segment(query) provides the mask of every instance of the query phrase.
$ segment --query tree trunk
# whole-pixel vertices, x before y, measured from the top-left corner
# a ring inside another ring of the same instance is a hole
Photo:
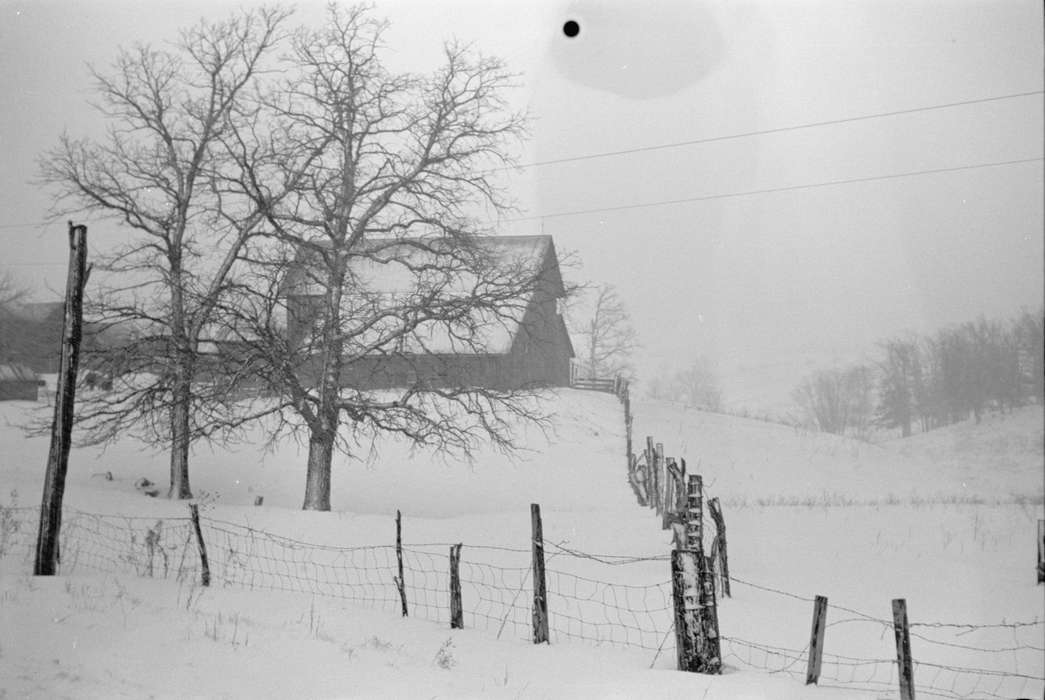
[[[171,423],[170,484],[168,499],[192,499],[189,481],[190,412],[191,402],[191,384],[184,368],[179,368],[172,391]]]
[[[332,459],[336,431],[311,430],[310,434],[305,496],[302,510],[330,511],[330,483]]]

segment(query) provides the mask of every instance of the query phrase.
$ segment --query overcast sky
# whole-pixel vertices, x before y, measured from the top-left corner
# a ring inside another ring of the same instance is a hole
[[[796,372],[870,354],[877,339],[907,330],[926,331],[983,314],[999,317],[1042,305],[1045,230],[1043,168],[1043,28],[1041,0],[752,2],[412,2],[378,3],[378,12],[393,21],[388,40],[392,67],[426,71],[437,58],[441,40],[455,35],[505,59],[523,78],[513,101],[533,114],[532,141],[521,159],[528,164],[642,148],[626,154],[527,167],[511,175],[511,186],[524,210],[520,218],[498,224],[505,233],[546,233],[583,260],[577,279],[616,285],[631,310],[644,347],[638,369],[647,374],[684,365],[699,354],[718,362],[733,400],[779,399]],[[205,13],[218,18],[235,4],[219,2],[0,2],[0,263],[37,289],[37,298],[56,298],[64,282],[65,226],[39,226],[47,211],[47,193],[33,183],[35,158],[66,129],[75,136],[96,133],[100,121],[86,109],[91,87],[84,63],[105,66],[121,43],[164,41]],[[970,101],[974,104],[728,139],[722,137]],[[125,233],[101,223],[90,228],[91,244],[99,249],[119,241]],[[306,2],[297,19],[318,22],[323,6]],[[579,21],[582,33],[572,40],[560,32],[566,18]],[[649,147],[709,139],[715,141],[655,149]],[[859,179],[863,182],[796,188]]]

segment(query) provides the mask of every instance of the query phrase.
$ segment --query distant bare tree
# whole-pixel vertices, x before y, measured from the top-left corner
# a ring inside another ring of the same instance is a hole
[[[508,111],[502,95],[515,81],[501,63],[453,43],[445,45],[442,66],[428,76],[391,73],[382,62],[384,22],[372,18],[367,8],[330,5],[324,27],[296,31],[282,66],[287,78],[261,95],[251,122],[225,137],[242,173],[236,184],[264,215],[267,237],[253,242],[244,255],[251,269],[239,277],[239,294],[222,308],[229,339],[229,381],[252,379],[279,398],[256,401],[245,421],[267,414],[278,420],[280,429],[303,431],[308,447],[304,509],[330,510],[331,461],[336,449],[351,450],[355,439],[391,431],[419,445],[466,454],[482,439],[510,450],[517,420],[541,421],[532,387],[479,388],[460,376],[431,382],[426,371],[448,345],[481,356],[498,330],[519,321],[527,297],[547,282],[544,271],[524,257],[506,258],[481,245],[476,236],[485,232],[468,214],[481,208],[504,212],[510,204],[491,178],[491,172],[509,162],[508,150],[523,133],[524,117]],[[389,359],[417,363],[416,370],[398,378],[399,389],[375,391],[351,380],[361,372],[378,370]]]
[[[821,431],[841,435],[851,431],[859,435],[865,434],[871,416],[872,404],[872,385],[871,372],[867,367],[857,366],[845,369],[821,370],[804,379],[793,392],[793,398],[808,420]]]
[[[631,375],[631,355],[639,346],[636,334],[625,306],[614,287],[604,283],[592,290],[593,300],[589,317],[577,324],[576,333],[582,340],[582,353],[584,368],[590,378],[615,376],[619,374]]]
[[[1040,406],[1045,401],[1045,359],[1043,322],[1045,312],[1040,309],[1035,313],[1024,310],[1013,323],[1013,333],[1017,356],[1017,362],[1021,388],[1019,394],[1035,399]]]
[[[646,392],[650,398],[680,402],[692,407],[710,411],[722,411],[723,395],[718,377],[711,362],[706,357],[698,357],[685,368],[670,374],[654,377],[648,384]]]
[[[103,258],[92,252],[96,281],[87,309],[99,328],[107,328],[124,339],[107,360],[133,378],[116,384],[112,394],[96,395],[82,405],[79,418],[96,440],[112,439],[131,428],[145,428],[147,437],[170,446],[170,498],[191,498],[188,467],[190,441],[207,432],[208,420],[221,398],[197,383],[201,346],[213,309],[224,292],[230,271],[261,217],[248,199],[222,188],[234,164],[224,146],[235,125],[251,118],[245,98],[251,92],[289,12],[275,8],[243,11],[222,22],[203,22],[183,32],[170,50],[141,45],[120,51],[110,72],[93,71],[98,108],[109,126],[103,139],[76,139],[66,134],[41,160],[42,179],[55,187],[57,213],[80,212],[101,215],[128,229],[128,245]]]

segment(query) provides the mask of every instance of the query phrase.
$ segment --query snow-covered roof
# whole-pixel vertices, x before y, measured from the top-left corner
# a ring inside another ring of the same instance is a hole
[[[350,286],[342,300],[342,315],[350,325],[353,318],[373,318],[383,301],[389,308],[407,307],[424,308],[423,296],[438,289],[438,305],[454,298],[466,299],[489,282],[490,271],[479,273],[472,265],[453,258],[455,242],[449,239],[376,239],[368,241],[350,254],[349,263]],[[453,354],[504,354],[510,352],[535,290],[529,288],[525,293],[487,308],[474,308],[464,317],[452,322],[436,319],[421,323],[402,343],[396,351],[412,353]],[[531,274],[539,272],[547,294],[561,298],[565,293],[551,236],[535,236],[499,236],[479,237],[470,240],[494,271],[529,270]],[[308,263],[323,253],[313,250],[300,256],[282,289],[285,296],[319,296],[325,291],[322,272]],[[385,328],[375,327],[357,335],[350,332],[353,341],[364,347],[399,322],[389,318]]]

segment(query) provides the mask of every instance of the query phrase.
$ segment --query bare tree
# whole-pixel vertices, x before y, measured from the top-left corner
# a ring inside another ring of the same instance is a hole
[[[234,124],[250,118],[244,100],[261,72],[289,12],[279,9],[247,10],[219,23],[204,21],[182,33],[171,51],[141,45],[120,51],[110,73],[93,70],[99,110],[108,122],[103,139],[76,139],[67,135],[40,161],[43,180],[57,188],[55,209],[62,215],[75,211],[100,215],[129,230],[129,243],[104,259],[95,258],[95,278],[103,277],[87,306],[97,325],[118,332],[123,342],[109,353],[109,364],[131,378],[116,384],[114,393],[94,397],[81,407],[80,418],[96,440],[111,439],[130,428],[145,428],[146,436],[170,447],[170,498],[191,498],[188,467],[190,441],[204,433],[213,405],[204,387],[194,386],[200,367],[200,347],[213,309],[224,292],[229,273],[260,217],[250,200],[221,189],[234,162],[223,146]]]
[[[715,412],[722,410],[723,394],[718,377],[712,364],[706,357],[698,357],[685,368],[666,376],[655,377],[648,384],[647,393],[651,398],[682,402],[689,406]]]
[[[603,283],[592,290],[593,299],[587,319],[577,324],[576,335],[583,339],[582,352],[584,368],[590,378],[610,377],[620,374],[631,375],[631,355],[639,346],[636,334],[625,306],[614,287]]]
[[[872,383],[870,370],[862,365],[845,369],[821,370],[803,380],[794,391],[793,398],[810,422],[820,431],[841,435],[850,430],[855,431],[857,435],[865,435],[871,413],[872,405],[871,395]]]
[[[331,4],[323,28],[296,32],[282,67],[288,78],[261,96],[251,123],[226,138],[243,174],[237,184],[264,214],[268,237],[251,244],[244,257],[251,270],[240,277],[240,294],[222,308],[228,334],[228,382],[253,381],[279,398],[256,401],[243,420],[271,414],[283,429],[303,431],[309,444],[304,509],[329,510],[331,465],[335,449],[351,450],[356,439],[388,431],[436,449],[467,453],[481,439],[509,450],[517,420],[541,420],[532,386],[477,386],[471,378],[444,371],[440,357],[465,350],[480,360],[512,325],[552,322],[521,317],[528,298],[550,284],[544,267],[479,238],[485,232],[469,212],[505,210],[510,204],[491,178],[491,170],[509,163],[509,149],[523,133],[524,118],[508,110],[502,94],[515,80],[500,62],[453,43],[445,45],[443,66],[429,76],[391,73],[381,61],[385,24],[360,7],[347,9]],[[400,387],[382,390],[369,388],[381,384]]]

